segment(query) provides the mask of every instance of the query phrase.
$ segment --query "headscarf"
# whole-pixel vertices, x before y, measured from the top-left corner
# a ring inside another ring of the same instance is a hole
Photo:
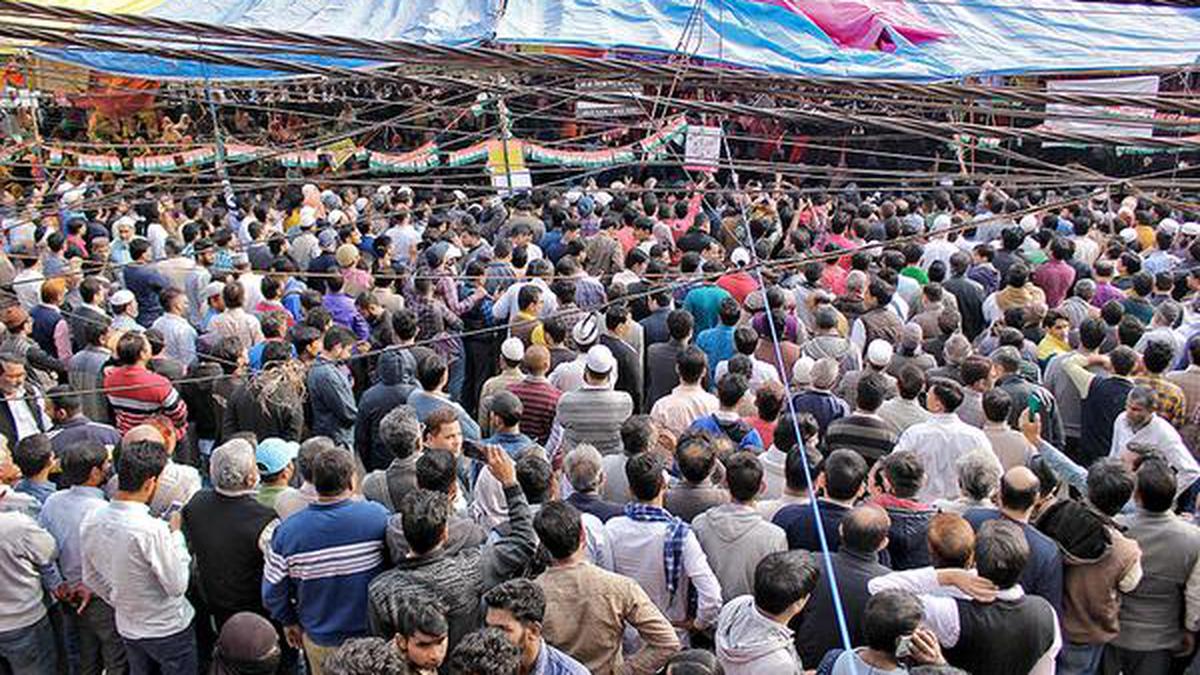
[[[222,627],[213,654],[209,675],[272,675],[278,670],[280,651],[276,630],[264,617],[251,612],[240,612],[228,619]]]

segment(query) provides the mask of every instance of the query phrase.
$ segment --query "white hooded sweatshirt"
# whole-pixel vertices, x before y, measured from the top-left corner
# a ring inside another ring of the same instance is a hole
[[[769,618],[757,609],[752,595],[743,595],[728,602],[720,613],[716,635],[716,650],[718,658],[727,675],[802,675],[801,663],[793,642],[793,630]]]

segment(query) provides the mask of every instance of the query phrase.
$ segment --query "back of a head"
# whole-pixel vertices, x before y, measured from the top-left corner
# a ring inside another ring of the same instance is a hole
[[[993,582],[1000,589],[1007,589],[1018,583],[1029,558],[1030,550],[1025,535],[1019,526],[1005,520],[992,520],[984,523],[980,528],[976,537],[975,552],[976,567],[980,576]]]
[[[890,525],[890,519],[886,511],[879,507],[871,505],[862,505],[856,507],[841,520],[840,527],[840,533],[841,547],[861,553],[872,553],[878,550],[888,536]]]
[[[906,450],[891,453],[883,458],[882,472],[891,487],[891,491],[895,496],[903,498],[914,498],[924,483],[925,471],[921,461],[915,452]]]
[[[453,453],[447,450],[430,448],[423,451],[416,462],[415,470],[417,485],[422,489],[449,494],[457,479],[457,458]]]
[[[313,458],[310,469],[312,476],[312,481],[318,495],[324,497],[331,497],[339,495],[350,490],[353,484],[355,468],[354,461],[349,451],[336,447],[324,449]]]
[[[257,484],[259,476],[254,446],[244,439],[234,438],[217,447],[211,455],[209,473],[215,490],[220,493],[229,494],[253,489]]]
[[[923,618],[923,606],[921,600],[914,594],[905,590],[889,589],[871,596],[865,607],[862,619],[863,637],[867,647],[894,656],[901,637],[911,635],[920,624]]]
[[[75,443],[70,447],[65,449],[59,459],[62,480],[65,486],[81,485],[88,480],[94,469],[103,468],[108,459],[108,450],[101,443],[94,441],[84,441]]]
[[[349,639],[343,643],[324,659],[323,672],[329,675],[406,675],[409,671],[404,657],[391,640],[375,637]]]
[[[574,554],[580,546],[583,525],[580,513],[576,508],[567,502],[556,500],[543,505],[534,518],[534,528],[541,543],[555,560],[564,560]]]
[[[929,390],[928,395],[935,397],[941,404],[945,412],[950,413],[955,412],[961,405],[964,397],[961,386],[958,383],[946,378],[934,378],[929,381]]]
[[[421,554],[427,553],[439,544],[446,530],[448,515],[448,503],[445,494],[423,489],[417,489],[406,494],[400,503],[401,520],[405,539],[414,553]]]
[[[460,641],[448,659],[449,672],[453,675],[515,675],[520,667],[520,651],[512,644],[501,630],[496,628],[485,628],[469,634]]]
[[[1039,495],[1040,482],[1036,475],[1029,469],[1023,466],[1015,466],[1007,471],[1001,479],[1000,494],[1000,502],[1007,509],[1019,512],[1025,512],[1032,508],[1036,502]]]
[[[650,448],[655,436],[655,427],[649,415],[633,415],[622,423],[620,431],[624,453],[631,456],[643,453]]]
[[[864,411],[873,413],[881,406],[887,394],[887,382],[883,374],[870,371],[866,371],[857,384],[857,393],[856,404],[858,408]]]
[[[1128,502],[1133,494],[1136,483],[1135,476],[1119,458],[1101,458],[1093,463],[1087,470],[1087,497],[1089,502],[1102,513],[1111,517],[1117,515]]]
[[[749,387],[749,383],[746,377],[737,373],[729,372],[722,376],[717,385],[717,389],[718,401],[723,408],[729,409],[735,407],[745,394]]]
[[[127,492],[135,492],[141,489],[148,479],[159,477],[169,461],[165,444],[153,441],[138,441],[122,446],[117,468],[118,476],[118,489]]]
[[[1117,375],[1128,376],[1132,373],[1138,362],[1138,354],[1131,348],[1123,345],[1114,349],[1109,353],[1109,357],[1113,370]]]
[[[694,384],[699,382],[707,370],[707,358],[704,352],[694,345],[689,345],[678,353],[676,360],[676,367],[681,381],[688,384]]]
[[[626,477],[629,485],[630,491],[634,498],[640,501],[649,501],[657,497],[664,487],[663,471],[665,467],[662,459],[653,453],[644,452],[628,459],[625,466]]]
[[[513,578],[490,589],[483,596],[483,604],[488,609],[504,610],[510,613],[519,621],[525,624],[541,624],[544,619],[546,599],[541,587],[531,579],[523,578]]]
[[[517,480],[529,504],[542,504],[548,501],[553,483],[553,470],[548,461],[535,452],[529,452],[519,457],[516,462],[515,469]]]
[[[701,649],[688,649],[674,654],[668,662],[663,675],[724,675],[724,670],[714,652]]]
[[[1177,487],[1177,482],[1174,470],[1165,460],[1157,457],[1151,457],[1143,460],[1137,470],[1136,477],[1136,495],[1139,505],[1144,509],[1152,513],[1166,513],[1174,506]]]
[[[825,491],[828,497],[840,500],[851,500],[858,496],[862,488],[869,469],[864,458],[855,451],[847,449],[838,449],[829,454],[822,463],[821,471],[824,478]]]
[[[562,470],[575,492],[588,493],[594,492],[600,488],[602,477],[602,456],[594,446],[585,443],[581,443],[571,450],[563,460]]]
[[[762,465],[752,452],[741,451],[734,454],[725,461],[725,480],[731,496],[734,501],[741,503],[749,502],[758,496],[763,484],[763,472]]]
[[[927,532],[927,544],[932,565],[936,568],[970,568],[974,555],[976,537],[973,528],[961,515],[947,512],[936,514],[930,521]]]
[[[898,392],[903,399],[910,400],[915,400],[925,388],[926,380],[924,372],[918,367],[912,364],[909,364],[902,367],[899,372],[897,378],[897,384]]]
[[[698,484],[708,478],[712,471],[716,461],[716,452],[711,438],[706,433],[688,433],[678,440],[675,455],[676,462],[684,479],[693,484]]]
[[[983,396],[982,403],[983,411],[987,420],[994,423],[1003,423],[1008,419],[1012,406],[1012,399],[1010,394],[1004,389],[997,387],[987,391]]]
[[[782,551],[769,554],[760,561],[755,568],[753,593],[756,606],[762,611],[771,615],[782,615],[794,604],[807,598],[816,586],[820,573],[809,554],[803,551]]]
[[[419,448],[421,437],[421,426],[414,409],[406,405],[402,405],[393,409],[385,415],[379,423],[378,434],[380,443],[392,453],[396,458],[403,459],[412,455]]]

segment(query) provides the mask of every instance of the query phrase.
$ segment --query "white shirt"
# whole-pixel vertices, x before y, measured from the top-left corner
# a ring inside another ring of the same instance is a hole
[[[39,268],[28,268],[16,274],[13,280],[13,288],[22,307],[28,312],[40,303],[40,292],[42,283],[45,278]]]
[[[1162,454],[1167,461],[1177,472],[1177,495],[1182,493],[1200,477],[1200,466],[1185,445],[1178,431],[1168,421],[1154,413],[1149,422],[1140,429],[1134,431],[1127,418],[1127,413],[1122,412],[1114,423],[1110,457],[1118,458],[1130,443],[1152,447]]]
[[[178,361],[186,366],[196,361],[196,347],[197,333],[194,327],[184,318],[168,312],[156,319],[152,324],[152,328],[161,332],[164,338],[164,351],[169,357]]]
[[[549,376],[549,383],[564,393],[577,390],[582,387],[586,360],[586,354],[580,354],[575,360],[559,364]]]
[[[913,450],[921,462],[925,471],[925,483],[917,496],[918,500],[928,503],[938,499],[952,499],[959,494],[957,479],[956,461],[962,456],[974,450],[984,450],[995,463],[999,472],[1003,475],[1003,470],[991,449],[991,444],[986,435],[979,429],[968,425],[952,413],[936,413],[931,415],[930,420],[910,427],[902,433],[894,451]]]
[[[949,268],[949,260],[956,253],[960,251],[959,247],[954,243],[942,238],[935,238],[926,243],[920,263],[920,266],[927,271],[934,261],[940,261]]]
[[[190,557],[182,533],[171,530],[166,522],[151,516],[145,504],[117,500],[90,514],[81,525],[84,583],[114,607],[117,632],[125,639],[148,639],[168,637],[189,628],[195,611],[184,596],[188,586]]]
[[[786,454],[772,444],[767,451],[758,456],[758,460],[763,470],[763,481],[766,487],[760,496],[761,500],[775,500],[781,497],[786,483],[785,467],[786,463]]]
[[[681,434],[698,419],[715,412],[719,409],[719,399],[696,384],[691,385],[682,383],[674,388],[671,393],[655,402],[651,410],[650,418],[677,436]]]
[[[680,582],[672,601],[666,586],[663,552],[668,524],[637,522],[623,516],[618,516],[609,520],[605,525],[613,556],[613,571],[636,580],[652,601],[668,619],[674,622],[684,621],[687,616],[688,591],[689,583],[697,592],[696,628],[701,630],[716,624],[722,604],[720,584],[712,570],[694,532],[689,531],[684,542],[682,572]]]
[[[541,289],[542,308],[539,313],[539,317],[545,319],[554,314],[558,308],[557,298],[543,279],[535,277],[527,280],[511,284],[494,304],[492,312],[495,319],[503,321],[513,321],[518,312],[518,296],[520,289],[527,285],[531,284]]]
[[[924,608],[924,625],[934,632],[943,648],[953,648],[959,640],[961,627],[957,599],[968,599],[956,589],[943,587],[938,583],[936,570],[932,566],[905,571],[895,572],[871,579],[868,583],[868,591],[873,595],[886,590],[905,590],[919,595]],[[1055,671],[1055,659],[1062,646],[1057,613],[1053,625],[1054,635],[1052,643],[1030,670],[1028,675],[1053,675]],[[996,597],[1001,600],[1018,600],[1026,595],[1018,583],[1012,587],[999,591]]]
[[[756,392],[762,386],[770,381],[779,382],[778,370],[772,365],[762,360],[751,357],[752,366],[752,372],[749,383],[749,392]],[[719,382],[726,372],[728,372],[728,359],[718,363],[715,370],[715,375],[714,379]]]

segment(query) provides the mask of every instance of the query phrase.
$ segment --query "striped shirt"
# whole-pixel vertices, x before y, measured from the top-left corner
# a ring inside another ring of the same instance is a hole
[[[367,586],[385,567],[385,536],[389,512],[378,503],[348,500],[326,503],[318,502],[296,513],[281,523],[273,535],[263,571],[263,602],[273,618],[284,625],[299,624],[310,639],[318,645],[333,646],[349,638],[367,636]]]
[[[555,420],[547,446],[548,454],[554,456],[560,452],[564,454],[574,448],[579,443],[591,443],[603,454],[614,454],[622,452],[623,446],[620,433],[621,426],[633,413],[633,402],[628,393],[590,385],[585,383],[580,389],[565,393],[559,400]]]
[[[893,450],[901,431],[892,423],[876,415],[862,412],[858,412],[831,422],[825,437],[826,453],[843,448],[853,450],[862,456],[870,466],[879,459]]]
[[[117,430],[124,434],[134,427],[147,422],[157,416],[164,416],[172,422],[178,438],[183,438],[187,430],[188,409],[181,397],[168,379],[139,365],[112,368],[104,375],[103,384],[109,404],[113,411]]]
[[[523,409],[519,425],[522,431],[541,444],[545,444],[549,437],[557,405],[562,393],[545,378],[532,375],[508,386],[508,390],[520,399]]]

